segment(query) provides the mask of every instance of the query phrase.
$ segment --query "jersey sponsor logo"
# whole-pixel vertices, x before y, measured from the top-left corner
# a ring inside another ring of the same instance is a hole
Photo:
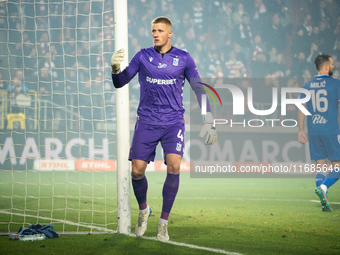
[[[173,58],[173,66],[178,66],[179,60],[179,58],[175,57],[177,58]]]
[[[325,124],[329,121],[327,120],[322,116],[318,114],[316,114],[312,116],[313,125],[314,124]]]
[[[310,88],[322,88],[326,86],[326,81],[324,81],[320,83],[319,82],[315,82],[311,83]]]
[[[176,83],[176,79],[166,79],[168,80],[163,79],[159,79],[151,78],[147,76],[146,79],[146,81],[152,84],[165,85],[171,85]]]
[[[152,62],[153,58],[154,57],[149,57],[149,61]]]
[[[168,66],[165,64],[159,63],[158,68],[166,68]]]

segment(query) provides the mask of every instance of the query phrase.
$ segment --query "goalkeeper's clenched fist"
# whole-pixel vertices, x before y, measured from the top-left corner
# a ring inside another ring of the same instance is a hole
[[[124,54],[124,49],[121,49],[112,54],[111,61],[112,73],[117,74],[120,72],[120,65],[124,60],[125,52]]]
[[[205,142],[206,145],[210,145],[214,144],[217,140],[217,133],[215,128],[213,125],[213,117],[211,113],[212,112],[207,112],[207,114],[205,115],[203,115],[203,119],[204,125],[200,132],[199,137],[203,138],[206,134],[207,134]]]

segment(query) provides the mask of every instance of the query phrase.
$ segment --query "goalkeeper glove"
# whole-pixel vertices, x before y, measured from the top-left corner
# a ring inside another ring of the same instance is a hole
[[[124,51],[124,49],[121,49],[112,54],[111,61],[112,73],[117,74],[120,72],[120,66],[121,62],[123,62],[125,54]]]
[[[212,112],[207,112],[207,114],[205,115],[203,115],[203,119],[204,125],[200,132],[199,137],[203,138],[207,134],[205,142],[206,145],[210,145],[214,144],[217,140],[217,133],[215,128],[213,125],[213,117],[211,113]]]

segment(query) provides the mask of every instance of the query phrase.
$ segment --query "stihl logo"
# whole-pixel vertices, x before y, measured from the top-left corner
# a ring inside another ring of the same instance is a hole
[[[82,162],[81,168],[82,167],[84,170],[85,168],[90,169],[94,168],[98,169],[102,169],[104,170],[111,169],[111,166],[107,163],[109,162]]]
[[[69,167],[67,163],[68,162],[42,162],[41,165],[42,170],[44,168],[67,168]]]
[[[76,170],[85,171],[115,171],[116,167],[115,166],[115,161],[113,160],[76,160]]]

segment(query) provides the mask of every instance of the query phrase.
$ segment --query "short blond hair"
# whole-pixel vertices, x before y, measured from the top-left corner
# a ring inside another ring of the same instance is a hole
[[[162,16],[155,18],[152,22],[151,24],[153,25],[154,24],[163,23],[170,26],[172,29],[172,24],[170,19],[164,16]]]

